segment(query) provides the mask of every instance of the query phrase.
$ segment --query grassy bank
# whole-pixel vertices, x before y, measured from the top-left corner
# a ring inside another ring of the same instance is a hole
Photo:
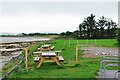
[[[24,49],[21,55],[22,56],[21,59],[11,59],[3,68],[0,72],[1,73],[0,77],[4,76],[5,74],[6,76],[6,72],[7,73],[16,65],[22,60],[23,60],[23,59],[25,55],[25,51]],[[44,42],[40,42],[40,43],[32,45],[29,46],[29,53],[33,53],[32,52],[37,50],[37,47],[40,47],[43,43],[44,45]],[[22,59],[22,57],[23,57],[23,58]]]
[[[65,61],[60,63],[63,65],[61,67],[59,66],[55,63],[43,63],[41,67],[39,68],[41,69],[37,69],[37,65],[33,60],[33,56],[32,54],[29,58],[29,69],[27,72],[25,69],[25,63],[23,63],[17,68],[15,72],[14,72],[8,77],[11,78],[95,78],[97,75],[97,73],[99,70],[100,63],[101,57],[91,58],[84,58],[82,57],[83,53],[84,52],[80,50],[80,46],[79,49],[79,61],[77,65],[75,63],[75,54],[76,40],[72,40],[70,41],[71,43],[69,47],[68,44],[69,46],[69,40],[56,40],[51,44],[55,46],[55,50],[62,50],[62,53],[59,53],[64,57]],[[95,45],[97,46],[110,47],[115,47],[116,41],[115,39],[109,39],[105,40],[97,40]],[[94,45],[94,41],[96,40],[88,40],[88,42],[85,40],[79,40],[78,43],[81,44],[87,44],[85,43],[89,44]],[[37,45],[33,45],[29,50],[31,50],[31,52],[37,49],[41,44],[35,44]]]

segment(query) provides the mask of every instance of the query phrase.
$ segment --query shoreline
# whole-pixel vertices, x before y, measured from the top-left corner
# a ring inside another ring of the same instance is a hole
[[[34,42],[47,41],[51,40],[51,38],[41,37],[0,37],[0,44],[10,44],[17,43],[21,43]]]
[[[0,42],[1,47],[0,48],[0,56],[1,54],[0,61],[0,66],[1,64],[0,69],[2,69],[5,65],[6,64],[10,61],[10,60],[14,58],[15,59],[19,57],[19,55],[21,55],[24,49],[30,45],[35,44],[39,42],[50,41],[51,39],[52,38],[48,38],[38,37],[40,38],[32,37],[27,38],[29,37],[13,37],[15,38],[11,37],[0,37],[0,39],[5,38],[2,40],[7,39],[3,42]],[[8,42],[4,42],[8,40],[9,40]],[[0,41],[2,41],[1,39]]]

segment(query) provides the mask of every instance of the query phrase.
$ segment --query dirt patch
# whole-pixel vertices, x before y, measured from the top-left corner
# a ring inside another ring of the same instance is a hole
[[[118,48],[114,48],[100,47],[83,47],[80,49],[85,51],[82,53],[86,54],[82,57],[86,57],[95,58],[96,57],[108,55],[113,56],[113,55],[116,56],[118,55]]]
[[[84,54],[83,57],[90,58],[95,58],[100,56],[93,54],[92,54]]]

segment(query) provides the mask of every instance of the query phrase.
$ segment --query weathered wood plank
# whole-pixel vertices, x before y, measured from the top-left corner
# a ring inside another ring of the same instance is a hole
[[[40,51],[36,51],[38,52],[33,52],[33,54],[38,54],[43,52]]]

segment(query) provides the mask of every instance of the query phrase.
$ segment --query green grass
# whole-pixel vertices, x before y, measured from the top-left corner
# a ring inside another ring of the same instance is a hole
[[[97,46],[106,47],[117,47],[117,43],[118,43],[116,39],[96,39],[96,42],[95,39],[89,39],[87,40],[79,40],[79,44],[89,44]]]
[[[88,39],[84,39],[82,40],[78,40],[78,44],[85,44],[97,46],[101,47],[99,46],[104,47],[118,47],[118,46],[117,43],[118,45],[117,39],[96,39],[96,42],[95,39],[90,39],[86,40]],[[75,45],[76,44],[76,40],[71,40],[70,39],[71,45]],[[57,41],[62,43],[59,43],[63,45],[64,40],[60,41],[62,40],[57,40]],[[65,40],[66,45],[70,45],[68,43],[70,42],[67,40]]]
[[[0,77],[2,77],[2,72],[0,72]]]
[[[117,47],[117,40],[115,39],[100,39],[102,40],[97,40],[96,43],[97,46],[108,47]]]
[[[25,69],[25,63],[23,63],[19,66],[17,70],[10,75],[9,78],[94,78],[97,76],[97,72],[99,71],[99,69],[101,57],[91,58],[84,58],[82,57],[83,53],[82,52],[84,51],[79,50],[79,61],[77,65],[76,66],[75,59],[75,50],[76,40],[71,40],[71,45],[69,48],[68,44],[69,46],[69,41],[67,40],[65,40],[65,45],[63,48],[64,40],[54,40],[56,41],[51,44],[55,46],[55,50],[62,50],[62,53],[59,53],[64,57],[65,61],[60,63],[63,65],[61,67],[59,66],[55,63],[43,63],[41,67],[39,68],[41,69],[37,69],[37,64],[33,62],[33,56],[32,54],[29,58],[30,62],[29,60],[29,68],[28,73]],[[117,43],[118,42],[114,39],[108,39],[104,40],[100,39],[102,40],[97,40],[96,45],[96,46],[111,47],[116,47],[115,43]],[[29,50],[33,51],[37,49],[35,48],[41,45],[39,44],[35,45],[33,45]],[[79,40],[79,44],[86,44],[86,40]],[[94,40],[88,40],[88,44],[94,45]]]
[[[11,62],[10,60],[8,64],[7,64],[3,67],[2,71],[8,72],[21,60],[12,60]]]

